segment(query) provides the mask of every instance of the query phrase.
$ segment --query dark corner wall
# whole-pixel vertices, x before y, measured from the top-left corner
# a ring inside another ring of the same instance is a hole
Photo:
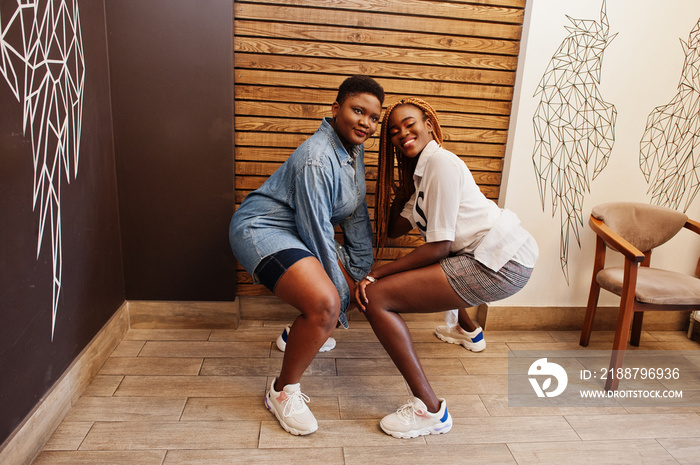
[[[79,0],[79,13],[85,59],[85,85],[78,174],[67,179],[65,172],[52,172],[54,185],[60,184],[62,259],[61,289],[52,341],[53,264],[50,219],[44,229],[41,252],[36,256],[40,224],[39,207],[32,209],[34,182],[32,138],[23,132],[23,105],[12,92],[4,76],[0,74],[0,346],[0,445],[5,441],[125,300],[167,300],[228,301],[235,300],[235,261],[228,245],[228,225],[233,209],[232,1],[228,0]],[[15,0],[0,0],[0,26],[4,31],[19,3]],[[22,44],[20,28],[11,28],[4,41]],[[18,82],[24,82],[24,69],[14,57],[14,67],[21,70]],[[46,0],[38,1],[45,8]]]
[[[125,300],[119,226],[104,10],[103,2],[81,1],[79,11],[85,66],[82,127],[77,176],[74,176],[72,158],[67,176],[63,163],[56,165],[56,138],[43,139],[48,156],[41,151],[37,161],[37,169],[47,168],[36,207],[32,209],[35,174],[31,130],[23,131],[23,102],[25,70],[23,63],[14,56],[13,67],[20,83],[20,101],[10,91],[10,84],[0,75],[0,289],[0,444],[8,437]],[[59,224],[61,233],[61,284],[52,339],[53,278],[52,231],[55,235]],[[37,259],[37,248],[41,219],[41,203],[49,201],[51,184],[60,196],[60,224],[58,220],[59,209],[54,206],[53,219],[49,210],[42,237],[41,250]],[[0,19],[5,29],[19,3],[14,0],[0,0]],[[22,43],[21,27],[12,26],[5,42],[12,44]],[[50,95],[50,90],[35,80],[32,85],[43,96]],[[38,130],[41,126],[41,116],[37,115],[34,126]],[[48,108],[40,98],[39,109]],[[46,2],[39,3],[45,9]]]
[[[229,0],[121,0],[106,3],[112,89],[114,127],[127,300],[227,301],[235,298],[235,262],[228,243],[228,226],[233,210],[233,68],[233,2]]]

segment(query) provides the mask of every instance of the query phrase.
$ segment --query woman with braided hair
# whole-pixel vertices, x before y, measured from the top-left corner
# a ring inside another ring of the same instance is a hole
[[[399,438],[409,438],[421,435],[445,433],[451,429],[452,421],[444,399],[438,399],[428,382],[415,351],[409,330],[399,313],[418,313],[439,312],[503,299],[517,292],[527,283],[538,255],[537,245],[513,212],[500,208],[482,194],[465,163],[454,154],[441,146],[443,135],[436,113],[430,105],[419,99],[403,99],[388,107],[381,126],[376,214],[377,248],[384,247],[387,237],[396,238],[417,227],[427,242],[403,257],[372,270],[355,288],[355,297],[359,307],[365,314],[378,338],[405,379],[415,397],[396,412],[383,418],[379,424],[386,433]],[[458,326],[451,329],[453,337],[463,339],[466,328]],[[395,161],[398,178],[394,179]]]

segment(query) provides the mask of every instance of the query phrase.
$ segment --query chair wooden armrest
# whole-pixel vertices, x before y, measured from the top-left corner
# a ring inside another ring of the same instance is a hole
[[[603,239],[607,245],[624,255],[625,258],[633,262],[640,263],[645,260],[645,254],[633,245],[611,229],[602,221],[592,216],[589,218],[589,224],[593,231]],[[696,226],[700,226],[697,222]]]
[[[687,229],[696,233],[696,234],[700,234],[700,222],[690,219],[688,219],[684,226]]]

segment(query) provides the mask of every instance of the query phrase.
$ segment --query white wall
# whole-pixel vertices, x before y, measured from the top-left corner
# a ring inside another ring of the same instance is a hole
[[[558,209],[552,217],[551,191],[548,187],[543,210],[538,191],[532,157],[535,139],[532,119],[540,99],[534,94],[552,56],[568,33],[564,27],[572,25],[567,17],[600,21],[601,0],[529,0],[527,8],[504,173],[504,187],[500,201],[501,206],[516,212],[527,229],[536,237],[540,250],[540,257],[530,282],[520,293],[494,305],[513,306],[585,306],[590,282],[595,238],[587,223],[592,206],[608,201],[623,200],[651,203],[645,179],[639,167],[640,144],[648,116],[655,107],[669,103],[676,93],[685,56],[679,39],[685,41],[700,18],[700,0],[608,0],[606,5],[611,34],[618,34],[604,51],[599,89],[603,99],[616,107],[615,141],[607,166],[590,185],[590,192],[585,194],[583,208],[584,225],[579,225],[581,245],[572,237],[569,248],[568,262],[569,284],[561,270],[559,245],[562,228]],[[673,242],[655,251],[652,265],[693,273],[700,254],[700,238],[684,230]],[[691,217],[700,221],[700,199],[696,199],[685,212]],[[607,293],[602,294],[601,305],[615,305],[620,301]],[[689,247],[691,252],[682,251],[682,247]]]

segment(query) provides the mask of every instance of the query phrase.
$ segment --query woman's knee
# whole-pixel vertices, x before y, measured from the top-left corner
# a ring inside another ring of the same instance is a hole
[[[335,328],[340,312],[340,301],[337,293],[328,293],[311,296],[306,302],[303,309],[300,309],[305,318],[330,332]]]

